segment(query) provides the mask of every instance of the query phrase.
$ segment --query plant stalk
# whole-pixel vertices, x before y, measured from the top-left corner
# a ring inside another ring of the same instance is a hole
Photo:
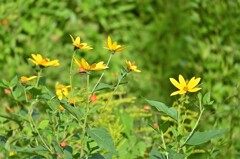
[[[93,88],[91,92],[91,94],[93,94],[96,88],[100,82],[105,72],[105,70],[104,70],[97,82]],[[113,55],[114,54],[110,54],[109,58],[107,62],[106,66],[108,66],[110,62]]]

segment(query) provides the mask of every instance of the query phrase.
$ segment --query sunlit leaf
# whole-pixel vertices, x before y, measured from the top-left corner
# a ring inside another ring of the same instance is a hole
[[[195,132],[187,142],[186,144],[189,145],[199,145],[207,142],[213,138],[224,134],[226,130],[211,130],[209,131],[199,132]]]
[[[114,146],[114,143],[111,136],[107,130],[103,128],[94,128],[90,129],[87,129],[87,132],[89,136],[91,136],[92,139],[97,143],[100,148],[104,149],[109,152],[113,154],[117,155],[117,152]]]
[[[39,125],[38,128],[43,129],[45,129],[49,124],[49,120],[42,120]]]
[[[156,101],[150,100],[146,100],[150,105],[155,107],[158,111],[162,112],[171,117],[177,121],[178,119],[177,115],[177,111],[176,109],[172,107],[170,108],[168,107],[163,103]]]

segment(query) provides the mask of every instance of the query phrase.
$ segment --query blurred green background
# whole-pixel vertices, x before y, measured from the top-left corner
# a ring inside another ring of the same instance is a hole
[[[180,74],[189,79],[193,76],[201,77],[203,92],[210,91],[215,102],[214,106],[207,111],[202,122],[203,129],[225,129],[229,130],[221,144],[220,157],[226,157],[234,159],[240,157],[240,121],[240,106],[239,102],[240,96],[239,90],[240,72],[240,0],[234,0],[120,0],[74,0],[70,1],[28,0],[0,0],[0,78],[10,79],[16,74],[20,76],[25,75],[29,76],[37,74],[31,69],[31,65],[27,58],[33,53],[39,53],[51,59],[59,59],[61,65],[56,71],[55,67],[44,72],[48,75],[47,83],[54,88],[55,82],[58,81],[64,84],[68,84],[68,77],[70,62],[73,51],[73,46],[69,34],[81,37],[82,41],[92,46],[95,50],[79,52],[77,56],[86,58],[90,63],[107,60],[109,55],[108,51],[103,49],[103,45],[109,35],[120,44],[128,46],[126,50],[115,55],[110,64],[110,68],[104,78],[105,83],[115,82],[114,78],[124,64],[124,58],[135,62],[142,72],[129,75],[130,82],[122,88],[138,98],[137,103],[140,107],[145,104],[143,97],[164,102],[170,105],[176,98],[168,96],[174,89],[169,81],[169,77],[177,78]],[[4,109],[4,93],[2,89],[0,102],[2,103],[0,109]],[[98,77],[100,73],[93,74],[93,79],[97,80],[94,76]]]

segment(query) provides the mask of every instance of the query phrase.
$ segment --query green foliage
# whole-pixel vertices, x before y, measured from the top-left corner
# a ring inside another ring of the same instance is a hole
[[[213,138],[221,135],[225,133],[225,131],[223,130],[210,130],[212,131],[199,132],[195,132],[192,136],[186,143],[186,144],[191,145],[199,145],[209,141],[209,140]]]
[[[239,93],[240,67],[239,62],[240,58],[239,47],[239,2],[231,0],[216,1],[218,0],[206,1],[195,0],[191,1],[182,0],[176,1],[169,1],[165,0],[151,1],[115,0],[109,1],[105,0],[91,1],[78,0],[74,1],[56,1],[40,0],[36,1],[30,0],[2,0],[0,10],[0,50],[0,77],[7,80],[2,80],[0,93],[2,106],[0,111],[5,113],[0,119],[1,123],[9,123],[14,129],[16,125],[21,127],[26,121],[26,110],[19,108],[24,108],[25,97],[23,87],[18,82],[17,78],[11,78],[17,75],[36,74],[35,68],[29,70],[29,64],[27,59],[31,53],[40,53],[49,58],[58,58],[62,63],[57,72],[53,69],[46,70],[45,74],[47,78],[45,84],[49,85],[49,91],[30,87],[26,87],[27,94],[31,94],[32,99],[37,97],[40,99],[40,111],[45,113],[46,103],[41,101],[43,99],[48,99],[47,105],[55,109],[59,103],[50,99],[55,95],[52,91],[57,80],[67,84],[66,72],[68,73],[69,60],[73,49],[69,35],[80,36],[82,40],[94,46],[94,52],[87,53],[79,52],[78,56],[91,58],[93,62],[98,59],[106,60],[106,52],[102,52],[102,45],[95,46],[96,42],[106,41],[107,35],[111,35],[113,39],[127,46],[127,51],[116,55],[111,66],[111,71],[107,72],[104,78],[106,85],[99,84],[98,91],[107,88],[106,91],[114,90],[115,84],[111,77],[117,78],[118,66],[122,64],[121,57],[135,60],[143,75],[129,76],[134,80],[119,89],[133,93],[137,98],[137,106],[146,104],[145,100],[138,97],[143,96],[148,99],[156,99],[170,106],[174,98],[168,98],[173,88],[169,81],[169,77],[175,77],[181,73],[188,77],[197,76],[201,77],[204,82],[202,83],[203,91],[211,90],[212,101],[208,99],[210,94],[203,97],[203,104],[207,106],[202,118],[205,122],[199,125],[202,130],[215,128],[216,130],[227,129],[226,137],[219,142],[213,143],[217,146],[221,145],[221,150],[215,158],[238,158],[240,146],[239,141],[240,126],[239,122]],[[134,118],[133,126],[129,125],[124,131],[131,135],[130,130],[143,123],[151,125],[155,122],[155,117],[141,116],[142,120],[136,122],[134,117],[127,115],[122,115],[132,121]],[[61,103],[68,113],[77,120],[82,119],[82,114],[78,114],[68,103]],[[8,115],[7,106],[22,113]],[[159,125],[165,124],[167,128],[170,123],[160,120]],[[73,84],[79,83],[81,78],[74,78]],[[3,89],[11,89],[11,94],[5,94]],[[142,115],[150,115],[145,112],[138,112]],[[98,78],[98,73],[91,75]],[[91,83],[96,82],[94,77]],[[127,123],[123,118],[121,122]],[[2,129],[1,134],[6,132]]]

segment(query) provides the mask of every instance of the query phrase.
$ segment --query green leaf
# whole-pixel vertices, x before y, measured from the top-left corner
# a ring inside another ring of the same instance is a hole
[[[67,145],[64,150],[64,155],[65,159],[72,159],[73,158],[72,154],[73,150],[70,146]]]
[[[10,82],[9,86],[11,87],[15,87],[17,85],[18,81],[18,77],[16,75]]]
[[[105,89],[113,89],[114,87],[108,84],[104,83],[99,83],[95,89],[94,92],[97,91]]]
[[[8,86],[3,83],[0,83],[0,87],[4,88],[8,88]]]
[[[211,130],[209,131],[199,132],[195,132],[191,137],[186,143],[188,145],[199,145],[207,142],[213,138],[224,134],[226,130]]]
[[[153,147],[150,153],[149,154],[150,159],[167,159],[167,157],[157,150],[158,149]]]
[[[18,147],[14,149],[13,150],[17,152],[30,152],[31,153],[35,151],[48,151],[45,147],[41,146],[38,146],[34,148],[22,148]]]
[[[155,109],[156,107],[158,111],[163,112],[169,116],[177,121],[178,119],[177,114],[177,110],[172,107],[170,108],[168,107],[163,103],[157,101],[149,100],[146,99],[146,100],[150,105],[155,107]]]
[[[175,152],[169,148],[167,148],[167,150],[169,154],[169,158],[172,159],[183,159],[186,157],[184,155],[179,153]]]
[[[211,101],[211,96],[210,92],[209,92],[205,94],[203,98],[203,104],[205,105],[209,105],[213,104],[214,101]]]
[[[15,100],[16,98],[16,100],[21,96],[22,92],[22,88],[18,87],[14,87],[16,88],[12,91],[12,94]]]
[[[4,85],[9,87],[10,83],[4,79],[2,79],[2,82]]]
[[[97,153],[98,154],[94,154],[90,157],[88,158],[91,159],[105,159],[101,154]]]
[[[49,120],[42,120],[39,125],[38,128],[43,129],[45,129],[49,124]]]
[[[81,115],[80,110],[79,110],[76,108],[70,105],[66,102],[64,101],[62,101],[60,102],[63,107],[71,114],[75,117],[80,121],[81,119]]]
[[[122,69],[118,76],[118,81],[121,81],[127,74],[126,70],[123,69],[123,71]]]
[[[133,124],[134,120],[133,122],[133,117],[128,114],[127,112],[123,112],[121,115],[121,120],[124,126],[124,131],[129,137],[131,133],[131,132],[133,129]]]
[[[99,147],[104,149],[113,154],[117,155],[117,152],[114,146],[114,143],[111,136],[107,130],[103,128],[93,128],[91,129],[87,129],[87,132],[90,137],[97,143]]]

